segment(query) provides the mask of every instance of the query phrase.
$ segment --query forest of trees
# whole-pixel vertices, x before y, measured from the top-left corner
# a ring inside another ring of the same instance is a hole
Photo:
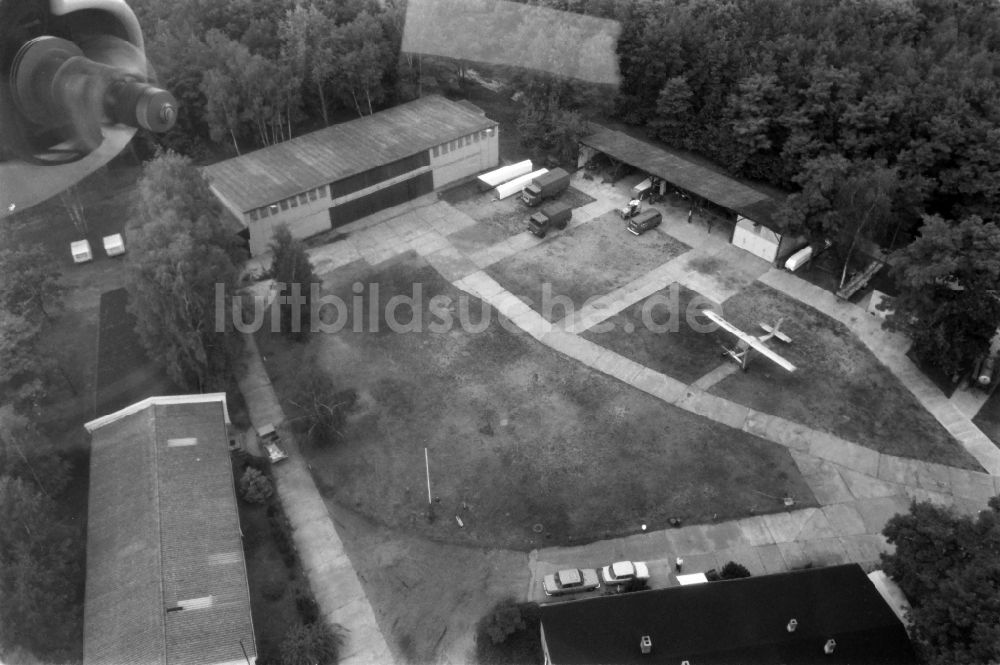
[[[177,129],[157,140],[160,145],[197,158],[209,155],[212,142],[227,144],[235,153],[289,139],[302,127],[314,129],[331,123],[334,109],[348,109],[355,115],[369,115],[383,104],[414,96],[416,73],[399,54],[404,8],[399,3],[370,0],[313,0],[305,3],[288,0],[180,0],[168,3],[151,0],[134,0],[131,4],[145,30],[148,56],[160,84],[175,93],[181,105]]]
[[[1000,266],[987,252],[995,245],[1000,195],[1000,5],[984,0],[957,3],[938,0],[884,3],[861,0],[819,0],[803,3],[792,0],[638,0],[626,3],[588,3],[624,21],[619,50],[622,79],[616,114],[671,145],[704,154],[739,175],[768,182],[791,192],[778,217],[790,230],[804,232],[811,240],[832,239],[843,258],[862,241],[897,250],[890,260],[900,293],[888,324],[914,335],[917,356],[957,378],[989,349],[990,338],[1000,322],[1000,311],[995,302],[1000,284]],[[986,248],[972,280],[956,272],[962,245]],[[916,266],[905,242],[919,234],[923,239],[923,263]],[[970,303],[989,303],[969,317],[962,308]],[[942,220],[942,224],[925,226],[924,219]],[[931,246],[955,251],[927,252]]]

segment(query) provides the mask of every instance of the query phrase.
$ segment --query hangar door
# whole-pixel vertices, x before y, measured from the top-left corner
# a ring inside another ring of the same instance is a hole
[[[433,191],[433,174],[429,170],[412,178],[397,183],[352,200],[343,203],[329,209],[330,223],[331,228],[336,228],[390,207],[401,204]]]

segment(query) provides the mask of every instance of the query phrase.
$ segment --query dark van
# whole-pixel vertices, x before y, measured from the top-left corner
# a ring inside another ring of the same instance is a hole
[[[648,230],[655,228],[661,224],[662,216],[658,210],[653,209],[649,209],[632,218],[628,223],[627,230],[637,236]]]

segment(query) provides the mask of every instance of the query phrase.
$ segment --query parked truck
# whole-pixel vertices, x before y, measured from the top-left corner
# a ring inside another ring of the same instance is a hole
[[[570,181],[570,174],[561,168],[557,168],[535,179],[523,189],[521,198],[527,205],[533,207],[538,205],[547,199],[557,196],[567,189]]]
[[[543,208],[539,211],[531,215],[529,219],[529,231],[540,238],[544,238],[549,230],[554,229],[564,230],[572,216],[572,206],[565,203],[553,203]]]

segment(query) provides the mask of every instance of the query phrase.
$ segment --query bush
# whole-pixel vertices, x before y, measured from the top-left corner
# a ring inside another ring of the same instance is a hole
[[[298,426],[310,443],[317,446],[326,446],[342,439],[347,417],[347,413],[357,401],[357,393],[352,390],[338,390],[320,365],[310,361],[300,375],[298,384],[290,401],[299,411]]]
[[[721,580],[735,579],[751,577],[751,574],[747,568],[733,561],[729,561],[721,570],[719,574]]]
[[[515,604],[513,600],[508,599],[495,606],[492,611],[481,619],[476,625],[476,661],[481,665],[504,665],[542,662],[543,654],[541,645],[539,607],[534,603]],[[499,636],[499,642],[494,638]]]
[[[501,644],[511,635],[526,627],[519,607],[513,599],[507,599],[498,604],[494,609],[485,619],[484,628],[494,644]]]
[[[298,612],[301,619],[304,624],[312,624],[318,621],[320,616],[318,605],[309,592],[300,590],[297,594],[295,601]]]
[[[270,461],[265,457],[258,457],[251,454],[245,450],[237,450],[232,453],[233,465],[240,475],[244,472],[246,468],[253,468],[265,474],[269,473],[270,469]]]
[[[270,479],[258,470],[248,466],[241,477],[239,485],[241,496],[243,500],[249,503],[259,504],[268,502],[273,495],[273,487]]]
[[[289,630],[282,642],[280,648],[280,661],[282,665],[334,665],[339,660],[340,650],[344,643],[343,629],[332,629],[320,621],[309,624],[296,626]]]

